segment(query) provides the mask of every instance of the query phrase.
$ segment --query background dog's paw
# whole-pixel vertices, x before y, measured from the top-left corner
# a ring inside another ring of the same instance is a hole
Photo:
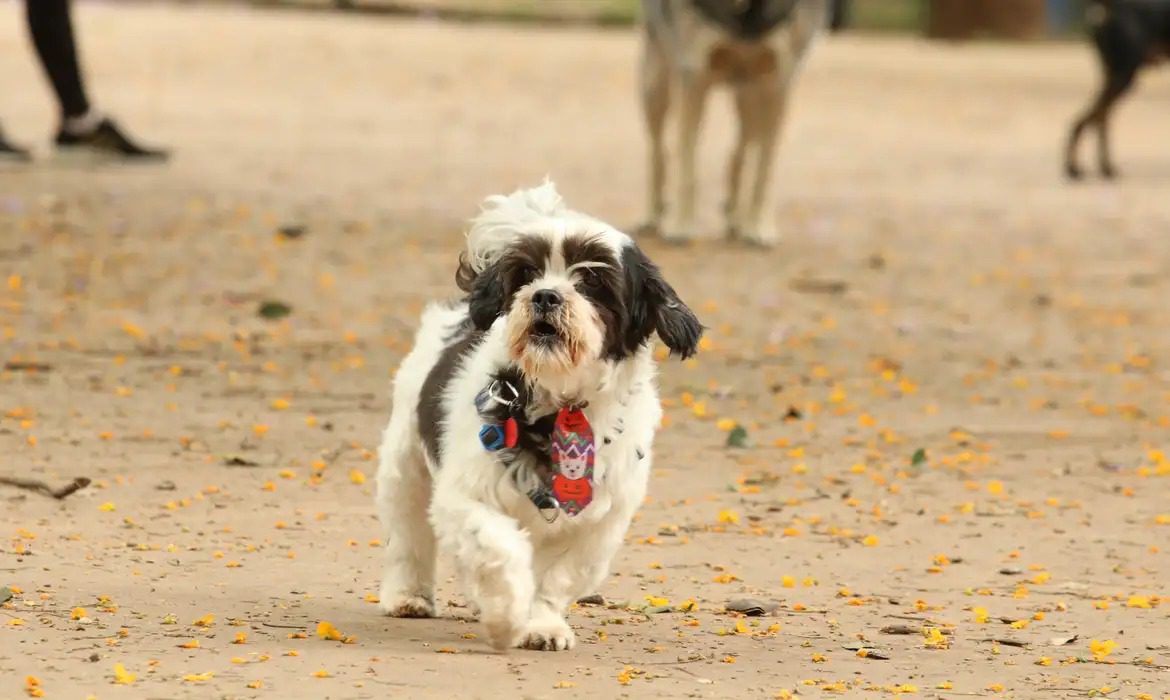
[[[380,607],[387,616],[402,618],[430,618],[435,616],[434,601],[422,596],[399,595],[381,596]]]
[[[550,619],[531,622],[521,636],[517,646],[526,649],[544,651],[563,651],[572,649],[575,644],[575,634],[566,622],[560,619]]]

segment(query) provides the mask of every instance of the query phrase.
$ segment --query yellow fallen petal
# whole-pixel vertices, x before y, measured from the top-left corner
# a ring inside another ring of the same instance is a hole
[[[118,684],[129,685],[134,683],[137,677],[136,675],[128,672],[122,663],[117,663],[114,667],[114,678],[113,683]]]

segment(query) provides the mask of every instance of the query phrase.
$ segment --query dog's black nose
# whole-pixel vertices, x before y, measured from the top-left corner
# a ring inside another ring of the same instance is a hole
[[[549,289],[544,289],[536,291],[533,295],[532,300],[533,306],[537,311],[547,313],[555,310],[562,305],[564,300],[562,295],[555,290]]]

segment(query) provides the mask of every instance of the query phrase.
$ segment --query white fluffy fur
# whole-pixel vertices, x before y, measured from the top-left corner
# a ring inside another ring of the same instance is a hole
[[[650,141],[648,227],[668,240],[687,241],[697,233],[695,160],[698,135],[708,91],[719,82],[731,84],[739,120],[739,135],[728,166],[727,196],[724,207],[728,234],[762,245],[772,245],[779,239],[776,199],[771,182],[774,154],[795,75],[827,18],[825,0],[798,0],[792,18],[759,41],[739,42],[705,19],[689,0],[642,0],[646,32],[641,69],[641,92]],[[677,140],[671,160],[671,197],[667,197],[667,153],[665,139],[667,112],[677,110]],[[774,69],[760,70],[761,61],[770,61]],[[745,168],[749,174],[744,188]]]
[[[620,363],[587,357],[570,380],[560,375],[538,382],[553,403],[561,391],[589,404],[586,412],[597,438],[593,502],[574,518],[561,512],[553,523],[546,522],[477,438],[481,425],[473,400],[494,373],[510,362],[507,316],[499,318],[459,367],[443,399],[447,419],[441,445],[441,464],[431,464],[420,440],[417,408],[423,383],[455,329],[467,317],[467,306],[433,306],[424,312],[414,348],[401,364],[394,386],[392,415],[381,444],[378,477],[378,508],[386,544],[387,564],[379,598],[385,613],[400,616],[435,615],[433,599],[436,544],[454,556],[456,568],[494,646],[563,650],[574,646],[574,634],[564,617],[569,605],[580,596],[596,592],[645,493],[651,460],[651,442],[661,417],[650,351],[644,348]],[[536,232],[551,236],[554,246],[567,235],[587,231],[599,235],[617,249],[629,242],[625,235],[596,220],[567,210],[551,182],[540,187],[488,199],[468,234],[468,256],[481,271],[521,235]]]

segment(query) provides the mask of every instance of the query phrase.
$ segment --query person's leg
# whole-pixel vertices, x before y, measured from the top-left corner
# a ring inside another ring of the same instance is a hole
[[[59,150],[83,151],[136,159],[165,159],[168,155],[167,151],[143,147],[131,140],[112,119],[107,118],[91,105],[85,92],[71,16],[71,0],[25,0],[29,30],[34,46],[59,102],[61,118],[56,144]]]
[[[84,117],[91,109],[85,92],[76,47],[71,18],[70,0],[26,0],[26,7],[29,31],[38,56],[57,96],[63,121]]]

